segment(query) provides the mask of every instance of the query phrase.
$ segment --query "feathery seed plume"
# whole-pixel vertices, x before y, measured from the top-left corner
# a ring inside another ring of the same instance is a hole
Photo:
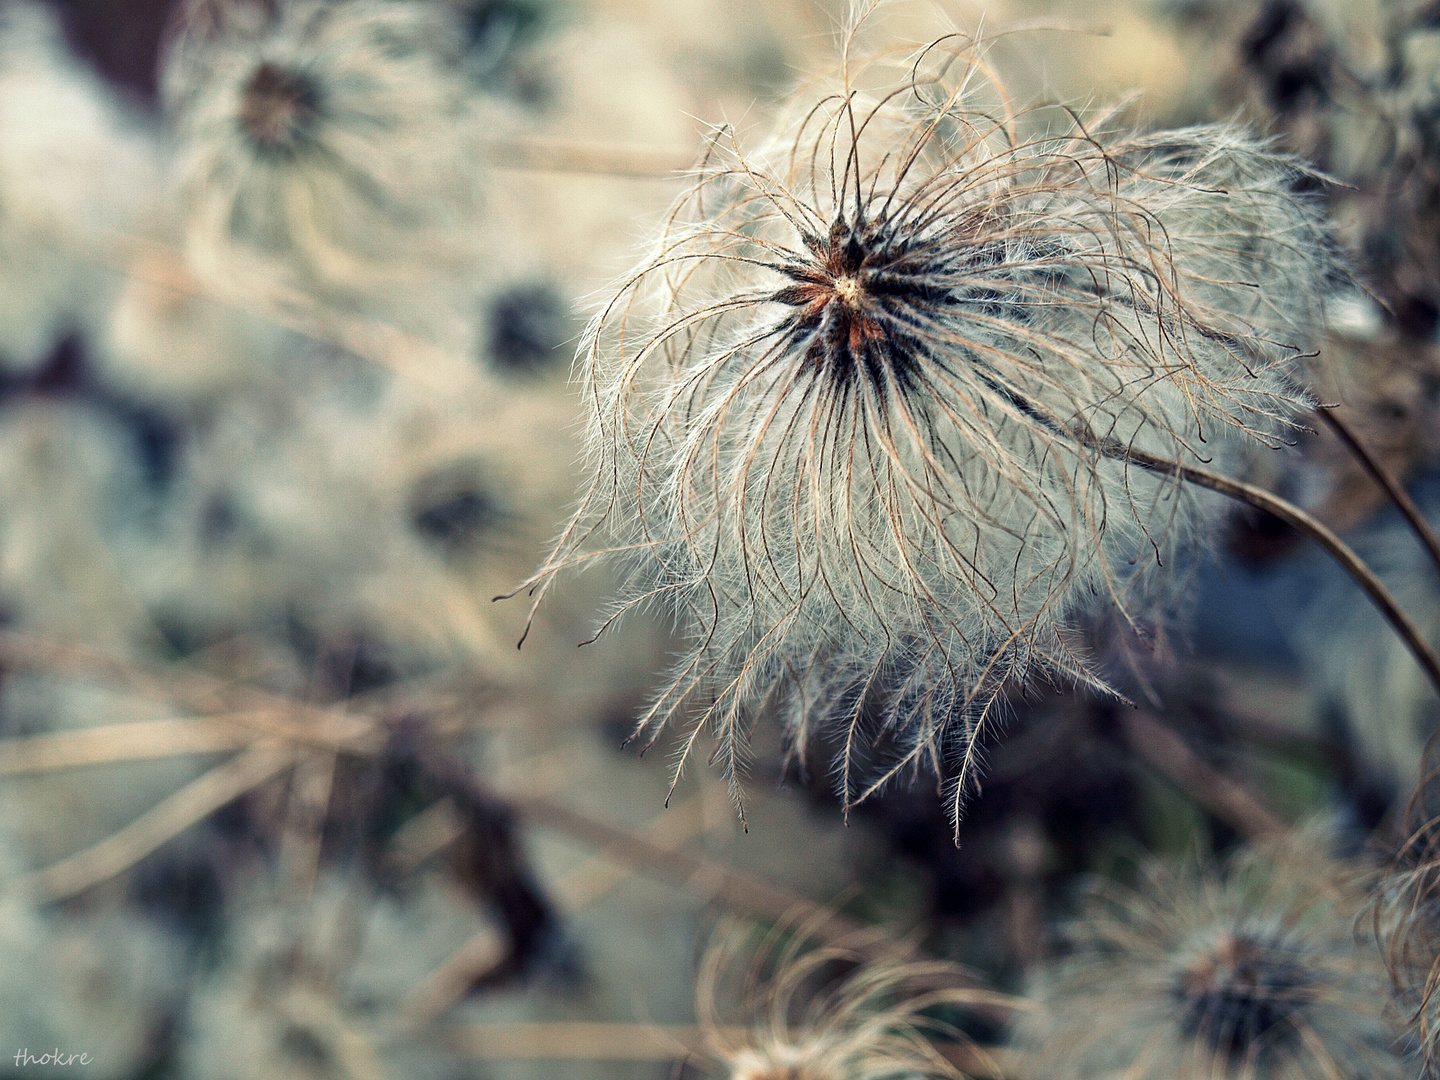
[[[1000,995],[964,986],[964,971],[952,963],[879,957],[865,959],[842,947],[816,945],[800,926],[791,937],[776,929],[756,947],[751,936],[732,924],[718,931],[701,959],[697,979],[697,1010],[707,1053],[728,1080],[960,1080],[962,1073],[942,1052],[941,1046],[971,1046],[959,1032],[935,1015],[948,1009],[1010,1001]]]
[[[1322,296],[1339,271],[1318,211],[1296,188],[1304,166],[1223,125],[1133,137],[1060,108],[1016,115],[978,50],[958,36],[929,45],[896,79],[845,58],[837,88],[800,98],[770,138],[751,150],[730,130],[719,132],[654,248],[593,322],[580,356],[590,404],[594,486],[535,586],[566,566],[615,551],[630,557],[635,587],[619,607],[665,601],[688,629],[691,644],[641,731],[681,712],[718,731],[718,755],[734,774],[752,716],[774,710],[797,748],[823,723],[842,728],[839,784],[848,803],[921,766],[953,778],[956,817],[999,685],[1026,672],[1092,683],[1099,679],[1066,634],[1069,617],[1098,603],[1141,621],[1172,556],[1194,540],[1202,499],[1123,460],[1122,447],[1232,470],[1247,446],[1281,444],[1307,401],[1288,371],[1322,325]]]
[[[1440,945],[1440,851],[1440,808],[1436,804],[1434,740],[1424,756],[1426,768],[1403,816],[1410,830],[1397,849],[1374,897],[1373,918],[1392,981],[1393,991],[1420,1043],[1423,1066],[1420,1075],[1430,1079],[1440,1076]]]

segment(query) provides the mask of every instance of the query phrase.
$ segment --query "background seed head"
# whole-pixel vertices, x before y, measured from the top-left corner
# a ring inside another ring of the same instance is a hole
[[[210,25],[193,24],[170,51],[165,68],[166,105],[176,134],[179,179],[186,203],[189,258],[204,279],[268,299],[290,299],[289,292],[352,305],[418,279],[436,282],[474,259],[469,244],[479,203],[474,140],[478,130],[473,94],[453,64],[456,29],[444,8],[434,4],[288,0],[277,5],[243,4],[226,9]]]
[[[1028,1077],[1075,1080],[1175,1078],[1413,1077],[1415,1064],[1406,1058],[1404,1041],[1387,1011],[1387,981],[1381,955],[1372,938],[1355,932],[1364,899],[1353,870],[1331,859],[1324,830],[1312,828],[1242,849],[1223,867],[1151,862],[1134,890],[1110,884],[1094,887],[1067,931],[1070,953],[1039,971],[1034,980],[1035,1011],[1022,1014],[1016,1037]]]
[[[902,955],[863,957],[846,949],[820,945],[808,938],[805,928],[778,928],[762,939],[731,923],[717,931],[701,959],[697,975],[696,1008],[713,1074],[734,1080],[955,1080],[963,1074],[942,1054],[941,1045],[969,1044],[952,1025],[936,1017],[973,1004],[1012,1000],[967,987],[964,970],[946,962],[906,960]]]

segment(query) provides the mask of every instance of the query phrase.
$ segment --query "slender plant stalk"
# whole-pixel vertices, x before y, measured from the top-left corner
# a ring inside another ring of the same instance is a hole
[[[810,921],[815,937],[863,955],[896,957],[898,942],[881,931],[749,873],[731,868],[685,848],[672,849],[651,839],[581,814],[550,799],[508,792],[504,795],[511,809],[534,825],[552,829],[605,853],[606,858],[624,862],[644,874],[708,896],[718,905],[777,924],[800,917]],[[974,980],[977,996],[972,1007],[977,1013],[1006,1023],[1017,1007],[1014,1000],[1001,994],[986,994],[979,979]],[[925,957],[916,946],[901,943],[898,952],[911,960]]]
[[[1168,778],[1208,811],[1251,838],[1274,834],[1284,830],[1286,824],[1246,789],[1199,757],[1176,732],[1148,713],[1126,709],[1121,711],[1119,722],[1128,743],[1135,753]]]
[[[1416,534],[1427,549],[1437,569],[1440,570],[1440,538],[1414,502],[1397,480],[1333,408],[1326,406],[1317,410],[1320,417],[1342,441],[1405,517]]]
[[[1359,584],[1404,641],[1431,681],[1440,694],[1440,658],[1413,621],[1398,604],[1394,597],[1364,561],[1330,529],[1295,505],[1261,488],[1194,466],[1184,464],[1110,441],[1100,442],[1076,432],[1080,440],[1112,458],[1128,461],[1153,472],[1178,477],[1184,481],[1205,487],[1265,511],[1308,536],[1318,544]]]
[[[290,766],[295,761],[295,751],[279,740],[263,740],[194,780],[133,821],[101,841],[21,880],[27,891],[44,903],[67,899],[121,873],[193,825]]]

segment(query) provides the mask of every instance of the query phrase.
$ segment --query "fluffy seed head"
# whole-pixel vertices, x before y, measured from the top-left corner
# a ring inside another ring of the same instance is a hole
[[[725,1080],[960,1080],[961,1074],[940,1050],[943,1045],[970,1045],[957,1030],[934,1016],[968,1006],[1011,1003],[1005,996],[965,987],[964,971],[950,963],[907,961],[901,957],[865,959],[847,949],[818,945],[802,930],[789,938],[779,929],[759,943],[737,926],[728,925],[715,935],[697,971],[697,1009],[708,1056]]]
[[[1401,1077],[1413,1075],[1398,1032],[1387,1017],[1385,970],[1372,938],[1356,935],[1356,919],[1364,900],[1352,872],[1328,857],[1320,831],[1310,830],[1240,851],[1224,868],[1156,863],[1145,869],[1135,891],[1106,885],[1093,890],[1068,932],[1072,953],[1044,969],[1036,979],[1034,1013],[1023,1014],[1017,1037],[1029,1077],[1059,1080],[1207,1080]]]
[[[239,123],[251,140],[257,154],[283,156],[302,153],[320,118],[320,92],[315,82],[298,71],[288,70],[271,63],[263,63],[252,75],[240,98]]]
[[[472,258],[468,238],[478,206],[473,95],[453,64],[455,30],[441,5],[360,0],[333,4],[318,0],[249,1],[226,6],[207,24],[196,15],[165,58],[166,105],[178,138],[190,261],[206,280],[267,299],[319,298],[330,303],[383,299],[399,284],[430,279]]]
[[[897,77],[846,61],[834,92],[807,95],[757,148],[722,130],[651,252],[593,323],[581,357],[591,403],[595,487],[541,577],[605,549],[633,555],[636,587],[624,604],[667,599],[691,634],[691,646],[642,728],[680,712],[714,722],[721,758],[734,769],[751,715],[773,709],[798,747],[823,723],[840,728],[839,783],[848,802],[923,764],[962,780],[971,773],[978,733],[1004,679],[1028,671],[1096,681],[1065,632],[1073,614],[1100,601],[1125,619],[1145,620],[1162,564],[1193,539],[1197,501],[1176,484],[1119,461],[1126,446],[1224,469],[1248,446],[1280,443],[1304,399],[1286,373],[1321,322],[1321,297],[1336,269],[1317,211],[1294,190],[1301,167],[1230,127],[1206,127],[1135,138],[1053,108],[1018,117],[974,50],[948,39],[931,46]]]

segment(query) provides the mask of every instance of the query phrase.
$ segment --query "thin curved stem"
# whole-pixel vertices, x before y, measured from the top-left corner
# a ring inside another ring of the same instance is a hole
[[[1194,466],[1186,465],[1134,448],[1111,442],[1085,439],[1107,456],[1131,462],[1150,471],[1181,478],[1187,482],[1205,487],[1265,511],[1308,536],[1318,544],[1359,584],[1404,641],[1429,678],[1436,691],[1440,694],[1440,657],[1426,640],[1418,627],[1375,574],[1351,548],[1321,522],[1287,501],[1261,488]]]
[[[1321,406],[1317,411],[1320,417],[1335,433],[1360,462],[1370,476],[1383,488],[1391,500],[1405,517],[1428,551],[1436,567],[1440,571],[1440,538],[1409,495],[1379,460],[1359,438],[1355,431],[1334,410],[1334,406]]]

